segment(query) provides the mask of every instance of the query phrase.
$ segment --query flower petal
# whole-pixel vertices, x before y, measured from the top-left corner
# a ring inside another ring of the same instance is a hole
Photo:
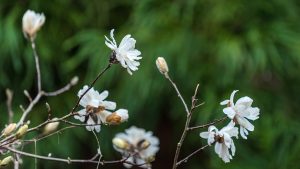
[[[231,107],[227,107],[223,109],[223,112],[231,119],[233,119],[236,114],[235,110]]]

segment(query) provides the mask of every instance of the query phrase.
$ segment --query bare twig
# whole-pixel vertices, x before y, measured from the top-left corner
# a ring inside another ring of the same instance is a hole
[[[44,95],[47,96],[56,96],[65,92],[69,90],[72,86],[76,85],[78,80],[77,81],[73,79],[77,79],[75,78],[79,79],[77,77],[73,77],[72,79],[67,85],[60,89],[52,92],[45,92]]]
[[[202,125],[193,127],[189,127],[188,130],[189,131],[201,128],[209,127],[210,126],[223,121],[228,118],[226,117],[228,116],[224,117],[220,119],[215,120],[212,122]]]
[[[175,154],[173,163],[173,167],[171,168],[176,169],[177,167],[177,163],[178,159],[181,149],[183,143],[186,137],[188,130],[189,125],[191,120],[193,110],[195,109],[196,103],[197,101],[196,96],[198,92],[199,84],[197,84],[194,94],[192,98],[192,105],[190,110],[187,109],[187,106],[185,102],[180,93],[175,84],[168,75],[169,74],[165,74],[166,78],[171,82],[177,93],[179,98],[181,99],[183,104],[185,108],[187,113],[187,117],[183,133],[182,134],[180,140],[177,144],[177,146]]]
[[[59,158],[44,156],[29,153],[17,150],[7,146],[4,148],[12,152],[25,156],[39,159],[51,161],[62,162],[69,164],[74,163],[91,163],[98,164],[99,162],[99,161],[92,159],[94,158],[88,159],[72,159],[68,157],[67,159],[63,158]],[[104,160],[100,161],[101,166],[102,165],[107,164],[126,163],[133,165],[136,165],[132,163],[126,161],[129,157],[128,155],[128,157],[120,159],[121,160],[116,160],[108,161]]]
[[[13,93],[10,89],[6,89],[6,91],[7,101],[6,101],[8,112],[8,123],[12,123],[13,122],[13,118],[14,112],[12,110],[12,105]]]
[[[100,71],[96,77],[89,86],[89,87],[79,98],[76,103],[71,112],[71,114],[73,114],[79,105],[80,102],[83,97],[94,85],[99,78],[112,66],[112,63],[110,62],[105,69],[104,68],[101,72]]]
[[[31,45],[33,52],[35,60],[36,69],[37,73],[37,79],[38,89],[38,93],[40,93],[42,89],[41,86],[41,75],[40,71],[39,58],[36,50],[36,46],[35,43],[34,38],[29,39],[31,40]]]
[[[188,159],[200,151],[204,149],[210,145],[206,145],[202,147],[201,147],[195,151],[191,153],[191,154],[187,156],[178,162],[177,161],[176,166],[180,166],[179,165],[188,161]]]
[[[168,74],[166,72],[165,76],[170,82],[175,90],[176,90],[177,94],[177,95],[180,99],[181,100],[187,114],[188,116],[189,112],[186,102],[185,104],[185,101],[180,93],[180,92],[177,87],[176,85],[172,80]]]

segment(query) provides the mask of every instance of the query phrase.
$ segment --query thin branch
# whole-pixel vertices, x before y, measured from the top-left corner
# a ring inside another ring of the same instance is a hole
[[[224,117],[220,119],[215,120],[212,122],[202,125],[193,127],[189,127],[188,130],[189,131],[201,128],[205,128],[215,124],[223,121],[227,119],[227,116]]]
[[[177,163],[178,159],[181,149],[183,143],[186,137],[188,130],[189,125],[191,120],[193,110],[195,109],[196,103],[197,101],[196,96],[198,92],[199,84],[197,84],[194,94],[192,97],[192,105],[190,111],[188,109],[187,113],[187,117],[185,125],[184,130],[181,137],[179,143],[178,141],[177,146],[175,154],[173,163],[173,167],[171,168],[176,169],[177,167]],[[173,84],[173,86],[177,92],[178,96],[182,99],[182,103],[183,102],[185,107],[187,108],[185,102],[181,96],[181,95],[177,88],[176,87],[175,82],[174,84],[168,75],[167,73],[166,76],[168,80]]]
[[[31,40],[31,45],[33,52],[35,60],[36,69],[37,73],[37,80],[38,88],[38,92],[39,94],[42,90],[41,85],[41,75],[40,71],[39,58],[36,50],[36,46],[35,43],[34,38],[29,39]]]
[[[180,92],[177,87],[176,85],[172,80],[168,74],[166,72],[165,76],[170,82],[175,90],[176,90],[177,94],[177,95],[180,99],[181,100],[187,114],[189,114],[189,111],[187,105],[185,101],[180,93]]]
[[[7,101],[6,101],[8,112],[8,122],[9,124],[13,122],[13,118],[14,112],[12,110],[12,105],[13,93],[10,89],[6,89],[6,91]]]
[[[33,154],[21,151],[11,148],[7,146],[4,148],[12,152],[22,155],[34,158],[51,161],[64,162],[68,164],[75,163],[90,163],[97,164],[100,162],[95,160],[89,159],[72,159],[68,157],[67,159],[61,158],[57,158],[53,157],[43,156],[35,154]],[[107,164],[126,163],[133,165],[135,164],[125,161],[130,157],[126,157],[119,160],[106,161],[104,160],[100,161],[101,166],[102,165]]]
[[[199,152],[209,146],[210,145],[206,145],[202,147],[193,152],[189,155],[178,162],[177,161],[176,166],[178,166],[182,164],[182,163],[186,163],[189,159],[191,157]]]
[[[99,78],[112,66],[112,63],[109,63],[105,69],[104,68],[101,72],[100,71],[96,77],[89,86],[89,88],[81,95],[77,101],[77,102],[73,108],[71,112],[71,114],[73,114],[79,105],[80,102],[83,97],[94,85]]]
[[[69,90],[71,87],[76,85],[78,81],[78,77],[73,77],[69,83],[67,85],[60,89],[52,92],[45,92],[44,95],[47,96],[56,96],[61,94]]]

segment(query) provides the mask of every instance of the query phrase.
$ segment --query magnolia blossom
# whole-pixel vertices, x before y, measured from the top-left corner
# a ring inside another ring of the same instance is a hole
[[[106,124],[117,125],[127,120],[128,118],[128,111],[125,109],[120,109],[114,112],[113,112],[116,108],[116,103],[111,101],[107,101],[105,100],[108,96],[108,91],[104,91],[100,93],[92,88],[82,97],[82,98],[79,103],[80,105],[84,107],[85,108],[77,112],[79,114],[74,116],[74,118],[87,123],[86,129],[89,131],[95,130],[96,132],[100,132],[101,126],[99,125],[103,123]],[[78,97],[81,97],[89,87],[86,84],[78,93]]]
[[[23,16],[22,21],[22,25],[24,36],[27,38],[35,38],[35,36],[37,32],[41,27],[44,23],[45,21],[45,17],[43,13],[40,14],[35,12],[31,10],[27,10]]]
[[[245,139],[247,139],[248,131],[254,131],[254,126],[247,120],[253,120],[253,121],[259,118],[259,108],[255,107],[251,107],[253,100],[249,97],[248,96],[238,99],[236,103],[234,105],[234,97],[235,93],[239,90],[234,90],[230,96],[230,100],[226,100],[220,103],[222,105],[228,105],[228,107],[224,108],[223,111],[232,121],[240,125],[240,135]]]
[[[126,161],[128,163],[124,163],[125,168],[131,168],[132,164],[141,165],[140,167],[145,168],[151,168],[151,164],[150,164],[154,159],[156,153],[158,152],[159,148],[159,142],[158,138],[152,135],[153,133],[150,131],[147,132],[143,129],[133,126],[125,130],[125,133],[118,133],[113,140],[114,148],[123,155],[124,158],[130,156]]]
[[[210,145],[214,143],[215,143],[215,151],[222,160],[226,163],[230,162],[230,161],[235,154],[236,149],[233,141],[231,137],[235,137],[238,138],[238,128],[236,127],[234,127],[234,123],[230,122],[227,126],[223,127],[220,131],[214,126],[210,126],[208,130],[208,132],[204,132],[200,133],[200,137],[201,137],[208,140],[208,144]],[[230,155],[229,149],[231,150],[231,154]]]
[[[124,68],[126,68],[129,74],[132,75],[132,72],[130,71],[134,71],[138,70],[138,66],[141,64],[136,60],[139,60],[143,58],[138,56],[142,55],[141,54],[141,52],[139,50],[135,49],[135,46],[136,40],[129,35],[129,34],[124,37],[119,45],[119,47],[117,44],[114,38],[114,29],[112,29],[110,33],[110,39],[105,36],[106,41],[105,42],[106,45],[112,50],[113,50],[114,57],[116,57],[117,61],[119,61]]]

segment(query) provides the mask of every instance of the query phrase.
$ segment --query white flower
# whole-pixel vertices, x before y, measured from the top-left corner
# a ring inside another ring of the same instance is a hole
[[[115,110],[116,108],[116,103],[111,101],[107,101],[105,100],[108,96],[108,91],[104,91],[100,94],[92,88],[91,88],[81,99],[79,104],[85,108],[79,111],[78,110],[78,115],[75,115],[74,118],[87,123],[86,129],[89,131],[95,130],[96,132],[100,132],[101,126],[99,126],[103,123],[116,125],[121,123],[127,120],[128,118],[128,111],[125,109],[120,109],[115,112],[110,112]],[[81,97],[82,93],[83,95],[88,88],[86,84],[78,93],[78,97]]]
[[[35,12],[31,10],[27,10],[23,16],[22,21],[22,27],[24,35],[27,38],[35,38],[35,36],[37,32],[41,27],[44,23],[45,21],[45,17],[43,13],[41,14]]]
[[[208,140],[208,144],[210,145],[214,143],[215,143],[215,151],[222,160],[226,163],[230,162],[230,161],[235,154],[236,149],[233,141],[231,137],[238,137],[238,128],[236,127],[234,127],[234,123],[232,122],[227,125],[228,126],[223,127],[220,131],[214,126],[210,126],[208,130],[208,132],[204,132],[200,133],[200,137],[201,137]],[[231,150],[231,154],[230,155],[229,149]]]
[[[249,97],[248,96],[238,99],[236,103],[234,105],[234,97],[235,93],[239,90],[234,90],[230,96],[230,100],[226,100],[220,103],[222,105],[228,105],[228,107],[224,108],[223,111],[231,120],[240,125],[240,132],[241,136],[245,139],[247,139],[248,131],[254,131],[254,126],[247,120],[253,120],[253,121],[259,118],[259,108],[255,107],[251,107],[253,100]]]
[[[139,50],[135,49],[135,46],[136,40],[129,35],[129,34],[124,37],[119,45],[119,47],[117,44],[114,38],[114,29],[112,29],[110,33],[110,35],[111,39],[110,39],[105,36],[106,42],[105,40],[105,44],[114,52],[116,58],[121,64],[124,68],[126,68],[129,74],[132,75],[132,72],[130,71],[134,71],[138,70],[138,66],[141,64],[136,60],[139,60],[143,58],[138,56],[142,55],[141,54],[141,52]]]
[[[133,126],[128,129],[125,130],[125,133],[118,133],[113,140],[114,148],[122,154],[124,158],[130,156],[130,157],[125,161],[129,163],[124,163],[125,168],[131,168],[132,164],[141,165],[140,167],[145,168],[151,168],[151,164],[150,164],[154,159],[156,153],[158,152],[159,148],[159,142],[158,138],[152,135],[153,133],[150,131],[147,132],[143,129]]]

